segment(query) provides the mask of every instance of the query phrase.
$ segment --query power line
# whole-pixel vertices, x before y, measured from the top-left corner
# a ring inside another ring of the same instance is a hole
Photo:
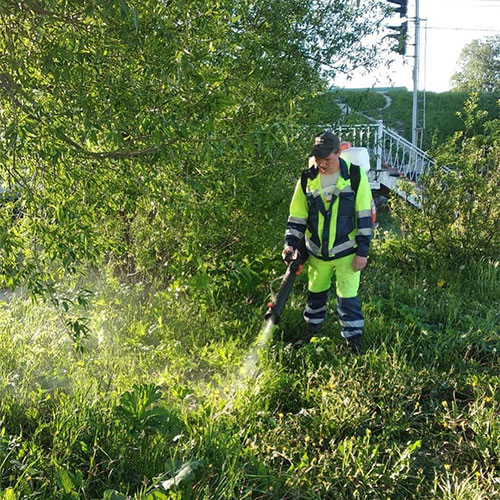
[[[469,7],[467,6],[474,7],[482,7],[480,6],[489,7],[496,7],[496,5],[494,4],[500,4],[500,0],[466,0],[461,2],[457,4],[456,0],[449,0],[449,2],[454,4],[454,6],[462,6]],[[485,5],[481,5],[475,2],[481,2],[488,3]],[[492,6],[493,1],[494,3]],[[492,2],[490,3],[487,2]]]
[[[477,3],[473,0],[462,2],[457,2],[456,0],[452,0],[452,8],[456,8],[461,9],[459,8],[474,9],[480,9],[484,8],[489,10],[499,8],[500,6],[500,0],[491,0],[491,3],[486,0],[477,0],[475,1],[487,2],[489,3]]]
[[[440,27],[428,26],[427,29],[442,30],[466,31],[474,31],[495,32],[500,32],[500,29],[490,28],[471,28],[449,27]]]

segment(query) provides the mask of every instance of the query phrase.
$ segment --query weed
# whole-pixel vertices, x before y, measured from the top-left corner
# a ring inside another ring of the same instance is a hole
[[[255,295],[262,309],[249,305],[235,308],[231,300],[221,300],[214,310],[208,303],[202,314],[190,290],[148,292],[138,284],[123,286],[115,278],[105,275],[93,285],[96,301],[88,311],[89,333],[84,350],[78,353],[61,330],[58,315],[42,304],[34,306],[20,295],[3,308],[0,320],[0,495],[6,500],[28,497],[133,500],[222,498],[305,499],[339,498],[494,499],[500,489],[495,472],[499,465],[500,447],[498,364],[498,267],[486,261],[471,262],[458,269],[427,267],[424,262],[408,261],[396,232],[382,229],[374,243],[374,251],[363,280],[362,295],[366,319],[365,354],[355,358],[344,351],[332,301],[324,335],[297,352],[280,338],[300,334],[305,293],[303,280],[299,279],[274,338],[258,352],[253,377],[241,376],[241,363],[254,346],[265,307],[265,285]]]

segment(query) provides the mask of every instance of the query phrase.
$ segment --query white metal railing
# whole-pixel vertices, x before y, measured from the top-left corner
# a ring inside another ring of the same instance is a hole
[[[423,172],[434,164],[433,160],[423,151],[392,130],[384,126],[382,120],[372,124],[346,125],[332,127],[342,140],[351,142],[355,146],[365,147],[370,151],[370,156],[376,162],[375,171],[380,172],[389,171],[404,176],[410,180],[418,183]]]

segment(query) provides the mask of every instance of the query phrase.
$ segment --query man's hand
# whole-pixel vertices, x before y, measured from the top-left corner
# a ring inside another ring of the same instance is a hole
[[[294,251],[293,247],[289,246],[286,246],[283,251],[282,254],[282,258],[285,264],[288,265],[289,265],[293,257]]]
[[[290,246],[286,246],[288,247],[285,247],[282,253],[282,257],[284,262],[288,267],[294,259],[296,251]],[[300,264],[295,272],[296,275],[298,275],[302,272],[303,268],[303,264]]]
[[[363,257],[356,255],[355,256],[353,260],[352,265],[353,268],[356,272],[361,270],[366,267],[367,263],[367,257]]]

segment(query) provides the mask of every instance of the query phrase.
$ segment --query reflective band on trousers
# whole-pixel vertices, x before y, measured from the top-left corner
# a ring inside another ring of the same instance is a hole
[[[319,319],[313,319],[306,317],[305,318],[306,323],[317,324],[319,324],[323,322],[324,320],[323,318]]]
[[[305,311],[306,313],[311,314],[316,314],[321,312],[325,312],[327,310],[326,305],[316,309],[313,309],[308,306],[306,306]]]
[[[371,219],[371,210],[362,210],[355,213],[357,218],[370,217]]]
[[[344,321],[340,320],[341,325],[342,327],[359,328],[363,328],[364,326],[364,320],[346,321]]]
[[[362,330],[352,330],[354,331],[343,332],[345,331],[341,332],[343,337],[347,339],[356,336],[364,334]]]
[[[363,235],[370,236],[372,233],[372,229],[370,228],[360,228],[359,230],[358,228],[356,234],[359,235]]]

